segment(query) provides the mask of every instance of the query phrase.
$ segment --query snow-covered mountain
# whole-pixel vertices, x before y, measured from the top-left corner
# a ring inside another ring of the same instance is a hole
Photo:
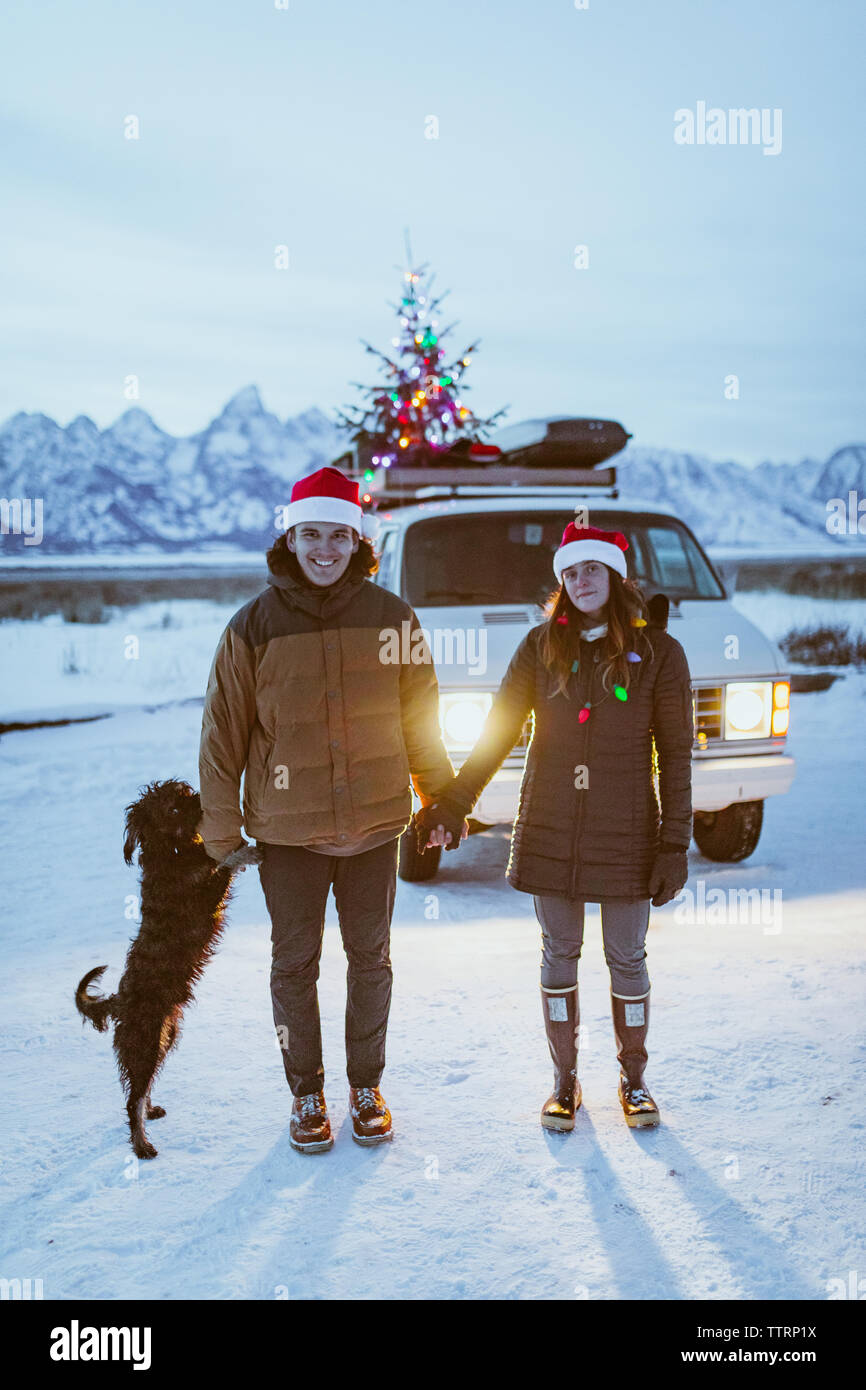
[[[837,449],[825,463],[807,458],[797,464],[764,462],[751,469],[732,461],[713,461],[693,454],[629,445],[615,460],[621,493],[625,498],[631,494],[673,506],[705,545],[719,547],[832,549],[841,545],[849,546],[855,538],[827,533],[827,503],[835,497],[847,501],[849,490],[856,490],[860,498],[866,497],[866,445],[856,444]]]
[[[315,407],[285,421],[265,410],[255,385],[240,390],[202,432],[181,439],[163,432],[141,408],[130,408],[104,431],[82,414],[64,428],[43,414],[19,412],[0,426],[0,498],[43,500],[43,543],[25,546],[23,535],[0,534],[0,554],[42,555],[163,552],[230,547],[256,551],[273,531],[274,509],[287,501],[293,480],[328,463],[345,448],[345,436]],[[850,538],[827,535],[826,502],[854,490],[866,497],[866,445],[850,445],[836,451],[826,462],[808,459],[795,464],[766,462],[753,469],[686,453],[632,445],[616,458],[621,493],[673,505],[706,545],[820,547],[850,543]]]
[[[0,535],[0,553],[32,556],[127,551],[172,551],[214,546],[261,550],[263,538],[273,534],[274,509],[288,501],[292,481],[331,461],[345,447],[344,437],[320,410],[314,408],[284,422],[264,408],[257,389],[252,385],[238,392],[202,432],[180,439],[161,430],[144,409],[131,408],[103,432],[87,416],[79,416],[64,428],[43,414],[17,413],[0,428],[0,497],[43,499],[43,543],[25,546],[23,535]]]

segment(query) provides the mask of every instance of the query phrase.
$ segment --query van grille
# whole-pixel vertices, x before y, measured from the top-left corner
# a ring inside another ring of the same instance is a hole
[[[526,625],[529,621],[529,618],[525,611],[488,612],[482,613],[482,619],[485,625],[504,624],[514,624],[518,623]]]
[[[723,739],[723,686],[693,687],[693,705],[695,725],[695,747],[703,747],[707,741]]]

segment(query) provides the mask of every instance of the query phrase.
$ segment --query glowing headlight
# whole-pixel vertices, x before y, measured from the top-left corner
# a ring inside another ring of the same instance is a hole
[[[488,692],[470,693],[440,694],[440,719],[446,748],[469,748],[475,743],[492,703],[492,694]]]
[[[769,736],[772,699],[772,682],[732,682],[727,684],[725,698],[725,739],[765,738]]]

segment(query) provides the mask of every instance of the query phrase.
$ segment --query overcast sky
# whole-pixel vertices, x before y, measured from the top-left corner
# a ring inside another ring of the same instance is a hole
[[[617,417],[639,442],[742,460],[824,458],[839,445],[863,439],[862,123],[859,116],[866,6],[859,0],[668,1],[480,0],[413,5],[394,0],[288,0],[284,10],[269,0],[87,0],[86,5],[11,0],[0,21],[3,204],[0,238],[0,423],[18,410],[43,411],[64,424],[84,413],[104,427],[130,406],[123,382],[138,378],[141,406],[173,434],[200,430],[238,389],[254,382],[268,408],[284,418],[314,404],[327,411],[352,399],[350,380],[371,377],[359,338],[388,347],[407,225],[417,261],[430,261],[460,323],[453,345],[484,339],[470,372],[472,406],[483,415],[509,402],[508,423],[539,413]],[[674,113],[699,105],[767,111],[764,143],[676,143]],[[274,265],[279,245],[288,246],[288,270]],[[575,247],[588,248],[588,267],[575,268]],[[139,122],[139,139],[124,138],[130,116]],[[737,377],[739,398],[725,398],[729,376]]]

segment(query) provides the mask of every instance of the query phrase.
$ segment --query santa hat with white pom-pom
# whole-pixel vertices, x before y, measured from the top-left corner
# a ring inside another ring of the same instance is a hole
[[[563,571],[576,563],[586,560],[600,561],[626,579],[627,573],[625,553],[629,543],[621,532],[610,532],[591,527],[580,527],[570,522],[563,534],[562,541],[553,558],[553,568],[558,581],[562,580]]]
[[[295,483],[292,488],[290,501],[285,513],[286,529],[307,522],[318,522],[347,525],[363,536],[373,539],[378,525],[373,517],[364,513],[360,505],[359,484],[332,467],[324,467]]]

